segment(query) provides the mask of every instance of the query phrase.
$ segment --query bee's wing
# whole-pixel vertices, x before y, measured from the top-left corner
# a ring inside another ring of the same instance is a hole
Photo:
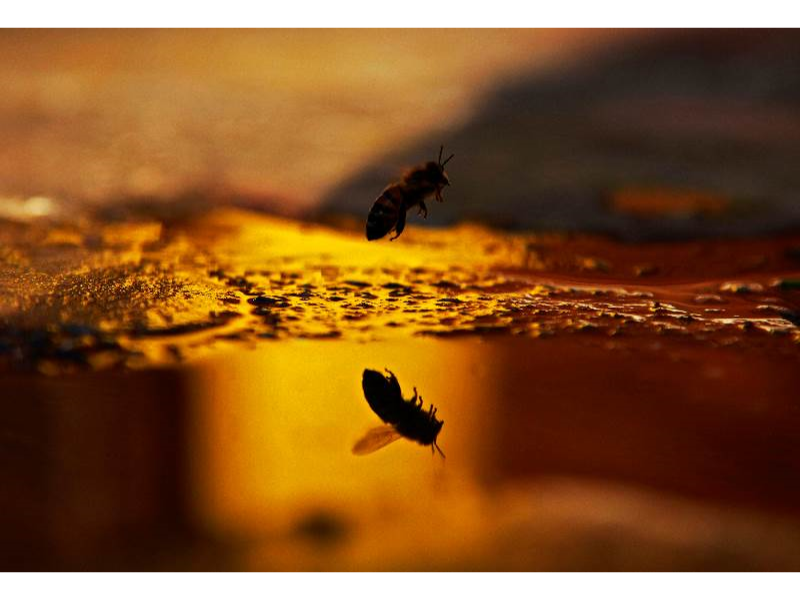
[[[360,439],[355,444],[352,449],[352,452],[357,455],[364,455],[374,452],[383,447],[402,437],[392,425],[383,425],[371,429]]]

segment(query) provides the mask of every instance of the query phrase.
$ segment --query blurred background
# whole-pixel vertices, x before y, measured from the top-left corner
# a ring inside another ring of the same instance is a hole
[[[414,140],[468,119],[485,93],[518,73],[564,63],[584,49],[618,38],[610,32],[423,30],[281,30],[7,31],[0,33],[0,77],[5,89],[0,114],[4,143],[0,177],[4,195],[40,195],[80,201],[111,202],[133,197],[174,198],[189,191],[238,193],[293,214],[318,204],[335,184]]]
[[[435,158],[441,143],[457,156],[448,168],[454,184],[450,201],[432,211],[428,223],[438,226],[469,218],[511,228],[599,231],[634,238],[762,233],[796,227],[800,223],[799,176],[794,161],[800,150],[800,35],[790,30],[283,30],[3,31],[0,35],[0,133],[0,214],[24,216],[70,212],[81,206],[110,208],[145,202],[235,203],[286,215],[324,217],[346,213],[362,217],[382,188],[408,166]]]

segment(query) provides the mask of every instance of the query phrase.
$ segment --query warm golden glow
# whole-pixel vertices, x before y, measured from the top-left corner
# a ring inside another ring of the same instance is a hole
[[[800,412],[798,408],[800,328],[800,235],[793,231],[797,80],[790,58],[800,39],[790,32],[548,30],[90,30],[0,30],[0,570],[511,570],[800,569]],[[359,456],[353,444],[372,427],[413,438],[407,427],[384,425],[362,392],[362,372],[386,368],[397,376],[406,399],[415,391],[444,423],[437,440],[447,459],[408,438]],[[370,206],[383,207],[381,221],[405,229],[399,238],[368,241]],[[403,174],[403,162],[434,159],[437,152],[454,185],[439,198],[445,176],[432,166]]]
[[[395,514],[412,506],[433,511],[464,491],[462,485],[474,485],[476,452],[487,432],[487,407],[481,405],[493,374],[480,345],[409,340],[383,344],[371,344],[298,341],[279,346],[268,346],[257,352],[231,354],[225,361],[199,365],[195,385],[198,401],[196,452],[192,457],[198,487],[197,506],[202,519],[215,529],[231,529],[237,533],[278,529],[312,511],[333,511],[348,520],[375,520],[380,512]],[[376,455],[361,457],[351,454],[352,444],[369,428],[381,423],[364,400],[360,378],[364,368],[382,369],[388,365],[398,377],[408,398],[416,385],[427,405],[433,402],[446,422],[439,443],[451,457],[445,462],[425,447],[400,439]],[[467,371],[473,376],[467,380],[460,375]]]
[[[0,37],[0,124],[5,128],[0,154],[0,195],[21,196],[48,193],[74,204],[79,198],[107,204],[131,196],[171,197],[196,189],[247,194],[254,197],[281,198],[281,209],[292,210],[312,204],[333,184],[396,147],[433,130],[441,130],[467,117],[486,92],[514,74],[555,64],[600,43],[628,34],[599,30],[312,30],[158,30],[4,31]]]

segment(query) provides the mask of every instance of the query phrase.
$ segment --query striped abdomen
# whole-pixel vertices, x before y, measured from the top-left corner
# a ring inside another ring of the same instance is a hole
[[[383,237],[395,228],[402,213],[404,215],[405,209],[401,184],[394,183],[386,188],[374,203],[369,213],[366,226],[366,235],[368,240],[375,240]]]

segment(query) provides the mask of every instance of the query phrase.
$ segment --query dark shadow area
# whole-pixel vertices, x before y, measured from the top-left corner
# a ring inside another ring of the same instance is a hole
[[[66,378],[7,376],[0,387],[0,478],[3,490],[0,501],[0,570],[80,570],[180,568],[180,556],[185,557],[188,541],[194,539],[188,517],[189,503],[186,432],[187,424],[187,400],[183,376],[171,370],[134,373],[111,372],[76,374]],[[169,559],[170,547],[181,548],[181,554]]]
[[[491,400],[493,422],[483,478],[488,485],[552,476],[572,476],[612,480],[725,505],[800,515],[800,456],[796,451],[800,422],[797,406],[796,358],[792,355],[765,357],[755,350],[683,348],[678,336],[664,336],[661,341],[635,352],[610,350],[602,335],[579,342],[555,338],[532,345],[511,341],[494,345],[501,375],[496,382],[496,394]]]

